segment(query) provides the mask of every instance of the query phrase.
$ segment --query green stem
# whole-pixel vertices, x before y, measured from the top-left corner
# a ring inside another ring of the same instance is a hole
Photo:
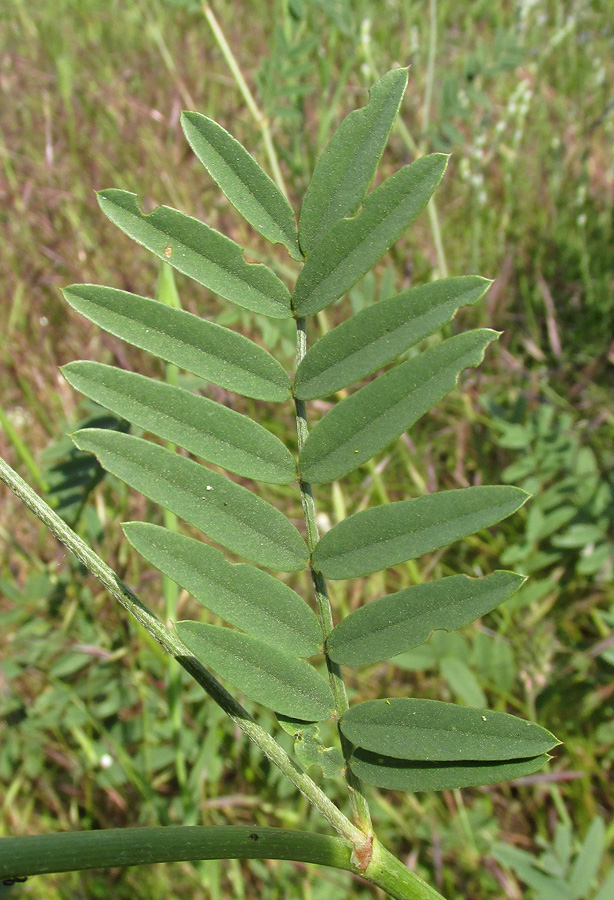
[[[444,900],[441,894],[425,882],[417,875],[411,871],[398,859],[391,854],[378,840],[374,838],[371,862],[363,874],[365,878],[384,890],[393,898],[402,898],[402,900]]]
[[[76,557],[107,590],[199,684],[237,725],[290,780],[297,788],[342,836],[355,843],[364,842],[364,836],[318,787],[313,780],[296,765],[281,747],[226,690],[191,653],[175,633],[166,628],[141,602],[116,574],[27,484],[0,456],[0,478],[13,492],[47,527],[54,536],[73,553]]]
[[[422,132],[425,137],[428,130],[433,88],[435,65],[437,30],[437,0],[429,0],[429,15],[430,21],[429,50],[427,68],[426,84],[423,108],[422,125]]]
[[[334,626],[331,605],[325,580],[321,573],[314,569],[310,563],[310,572],[314,588],[317,610],[325,643]],[[372,833],[372,824],[368,806],[361,783],[353,774],[348,764],[346,768],[346,775],[353,814],[360,827],[367,835]],[[300,492],[306,527],[308,549],[311,556],[319,539],[315,507],[311,485],[300,478]],[[333,662],[326,652],[325,656],[331,686],[339,720],[349,707],[347,693],[339,665]],[[296,417],[299,455],[308,437],[308,427],[305,402],[295,397]],[[307,351],[306,323],[304,318],[297,318],[297,340],[296,363],[297,370]],[[339,728],[341,745],[347,764],[349,759],[350,747]]]
[[[168,826],[163,827],[112,829],[84,832],[67,832],[58,834],[0,838],[0,880],[7,881],[37,875],[92,869],[211,859],[278,859],[321,865],[351,872],[382,888],[395,900],[443,900],[442,896],[408,869],[375,840],[371,862],[363,873],[358,866],[351,843],[340,838],[315,833],[256,826]]]
[[[85,832],[68,832],[46,835],[0,838],[0,880],[43,874],[122,866],[145,865],[163,862],[214,859],[284,859],[318,864],[356,872],[356,868],[351,862],[352,844],[342,838],[307,832],[256,826],[168,826],[160,827],[109,829]]]
[[[203,12],[213,32],[214,36],[247,106],[260,130],[274,180],[286,198],[287,192],[284,180],[282,175],[267,119],[258,106],[244,78],[238,63],[210,6],[204,3],[202,4]]]

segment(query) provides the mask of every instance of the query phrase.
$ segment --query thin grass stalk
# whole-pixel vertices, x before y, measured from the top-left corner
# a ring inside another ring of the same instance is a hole
[[[238,63],[212,10],[208,4],[202,3],[203,12],[212,30],[214,36],[247,106],[260,130],[274,180],[286,198],[287,192],[279,164],[267,118],[258,106],[252,93],[249,88]]]

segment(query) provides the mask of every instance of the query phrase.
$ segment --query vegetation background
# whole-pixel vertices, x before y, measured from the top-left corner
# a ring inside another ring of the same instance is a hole
[[[413,796],[373,790],[374,822],[383,839],[447,896],[487,900],[605,900],[614,895],[614,586],[614,406],[614,3],[610,0],[476,0],[470,4],[441,0],[233,0],[213,8],[272,132],[288,191],[296,207],[316,158],[344,113],[365,103],[367,86],[395,64],[411,66],[402,127],[394,132],[381,167],[381,179],[419,153],[437,149],[453,153],[434,215],[423,214],[380,267],[330,313],[337,319],[394,291],[444,275],[481,274],[496,279],[484,304],[461,314],[461,322],[504,331],[485,364],[372,466],[345,478],[342,491],[320,492],[321,527],[371,503],[447,488],[509,480],[536,494],[527,508],[497,530],[334,592],[336,608],[347,611],[389,590],[454,572],[480,574],[504,565],[532,575],[529,585],[494,614],[453,636],[440,631],[422,648],[360,673],[349,689],[363,698],[411,694],[506,709],[537,720],[566,741],[547,771],[512,785]],[[93,190],[112,186],[137,191],[147,208],[164,202],[203,219],[253,249],[254,260],[269,250],[229,206],[190,151],[178,125],[180,109],[196,109],[224,124],[267,167],[260,127],[246,106],[199,3],[194,0],[4,0],[0,5],[0,186],[3,251],[0,255],[0,453],[59,508],[143,599],[163,614],[170,592],[123,543],[119,521],[150,516],[149,505],[72,448],[66,434],[101,411],[83,401],[63,381],[57,367],[81,356],[153,374],[151,360],[80,319],[61,299],[60,288],[74,281],[101,283],[153,296],[158,266],[99,213]],[[165,658],[4,489],[0,508],[0,835],[169,823],[253,823],[322,828],[308,807],[202,694],[176,674],[169,678]],[[347,875],[283,862],[213,862],[36,878],[10,891],[22,898],[241,898],[327,900],[378,895]],[[183,307],[244,330],[289,364],[293,348],[290,326],[231,309],[204,289],[177,277]],[[268,498],[294,516],[298,500],[290,487],[266,486]],[[260,404],[261,421],[280,435],[293,428],[268,407]],[[211,397],[253,412],[251,402],[206,385]],[[187,613],[194,601],[179,595],[179,608]]]

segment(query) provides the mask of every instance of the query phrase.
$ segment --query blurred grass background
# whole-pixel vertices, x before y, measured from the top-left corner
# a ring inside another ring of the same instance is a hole
[[[352,696],[416,695],[505,709],[538,720],[565,741],[547,772],[513,785],[427,795],[372,791],[374,820],[383,839],[452,899],[608,900],[612,895],[614,718],[614,538],[612,366],[614,362],[614,3],[610,0],[477,0],[469,5],[442,0],[236,0],[213,8],[272,132],[286,186],[296,209],[320,150],[346,111],[364,104],[372,80],[395,64],[410,65],[410,85],[378,179],[430,149],[453,153],[433,218],[424,213],[383,262],[328,314],[332,323],[385,295],[444,274],[480,274],[497,279],[481,307],[461,313],[454,328],[485,324],[504,333],[479,371],[465,374],[460,388],[381,457],[344,480],[340,491],[316,493],[323,526],[365,506],[433,490],[510,480],[535,494],[527,508],[497,529],[367,580],[332,585],[338,616],[385,592],[455,572],[480,575],[503,565],[532,575],[527,587],[494,614],[453,636],[439,631],[422,649],[348,676]],[[0,255],[0,453],[49,498],[147,603],[164,615],[161,582],[123,543],[118,522],[159,514],[73,449],[66,433],[105,412],[80,400],[63,381],[57,367],[80,356],[156,374],[151,359],[82,321],[61,299],[60,288],[72,282],[96,282],[152,296],[157,288],[158,264],[115,229],[99,212],[93,191],[111,186],[137,191],[148,209],[163,202],[202,218],[259,254],[271,252],[228,205],[189,151],[177,122],[181,108],[196,109],[220,121],[267,166],[261,132],[251,117],[198,2],[190,0],[4,0],[0,7],[0,186],[3,251]],[[305,804],[195,686],[167,675],[166,660],[6,491],[0,501],[0,835],[166,823],[261,823],[322,828]],[[24,898],[164,897],[332,900],[378,894],[344,875],[280,862],[213,862],[36,878],[10,892]],[[249,333],[290,367],[293,328],[229,308],[204,289],[177,277],[183,307]],[[280,435],[293,426],[291,416],[205,385],[205,393],[255,416]],[[292,516],[301,515],[293,487],[266,486],[263,492]],[[178,596],[180,611],[198,613],[189,597]],[[274,717],[259,708],[261,722],[276,730]],[[344,804],[341,787],[327,787]]]

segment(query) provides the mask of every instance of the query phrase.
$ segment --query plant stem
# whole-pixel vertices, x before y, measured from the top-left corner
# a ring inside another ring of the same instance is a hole
[[[346,776],[354,818],[366,835],[372,834],[372,825],[368,805],[360,782],[353,774],[349,765],[349,746],[340,729],[338,730],[346,764]],[[334,626],[330,601],[325,580],[320,572],[314,569],[310,564],[310,571],[314,588],[318,616],[325,641],[332,631]],[[319,539],[315,507],[311,485],[299,477],[300,492],[306,527],[308,549],[311,556]],[[331,686],[339,719],[350,708],[340,666],[332,661],[325,650],[325,656]],[[296,417],[299,455],[308,437],[308,426],[304,401],[295,398]],[[306,323],[304,318],[297,318],[297,340],[296,363],[297,370],[307,351]]]
[[[422,126],[422,132],[425,137],[428,130],[434,78],[437,34],[437,0],[429,0],[429,17],[430,21],[429,38],[429,50],[427,68],[426,83],[423,107]]]
[[[203,12],[212,30],[219,47],[234,78],[246,104],[261,132],[265,148],[274,179],[283,194],[287,197],[287,191],[275,150],[267,118],[259,108],[251,91],[245,80],[238,63],[210,6],[203,2]]]
[[[365,872],[360,872],[353,858],[352,844],[340,838],[316,833],[266,827],[234,826],[176,826],[116,829],[0,838],[0,880],[5,881],[37,875],[101,868],[211,859],[271,859],[288,860],[321,865],[351,872],[382,888],[395,900],[444,900],[439,894],[388,852],[379,842],[374,841],[372,861]]]
[[[56,538],[73,553],[76,557],[107,590],[199,684],[237,725],[288,778],[340,834],[355,844],[364,841],[364,834],[340,811],[307,774],[300,770],[282,748],[225,689],[191,653],[181,640],[150,612],[116,574],[30,487],[0,456],[0,478],[13,492],[47,527]]]
[[[442,895],[405,866],[402,862],[390,853],[378,840],[374,839],[372,850],[372,859],[363,876],[381,888],[394,898],[402,898],[402,900],[444,900]]]
[[[323,865],[357,872],[351,861],[352,844],[342,838],[308,832],[264,827],[234,826],[175,826],[111,829],[83,832],[68,832],[46,835],[0,838],[0,880],[41,874],[177,861],[215,859],[286,859]]]

